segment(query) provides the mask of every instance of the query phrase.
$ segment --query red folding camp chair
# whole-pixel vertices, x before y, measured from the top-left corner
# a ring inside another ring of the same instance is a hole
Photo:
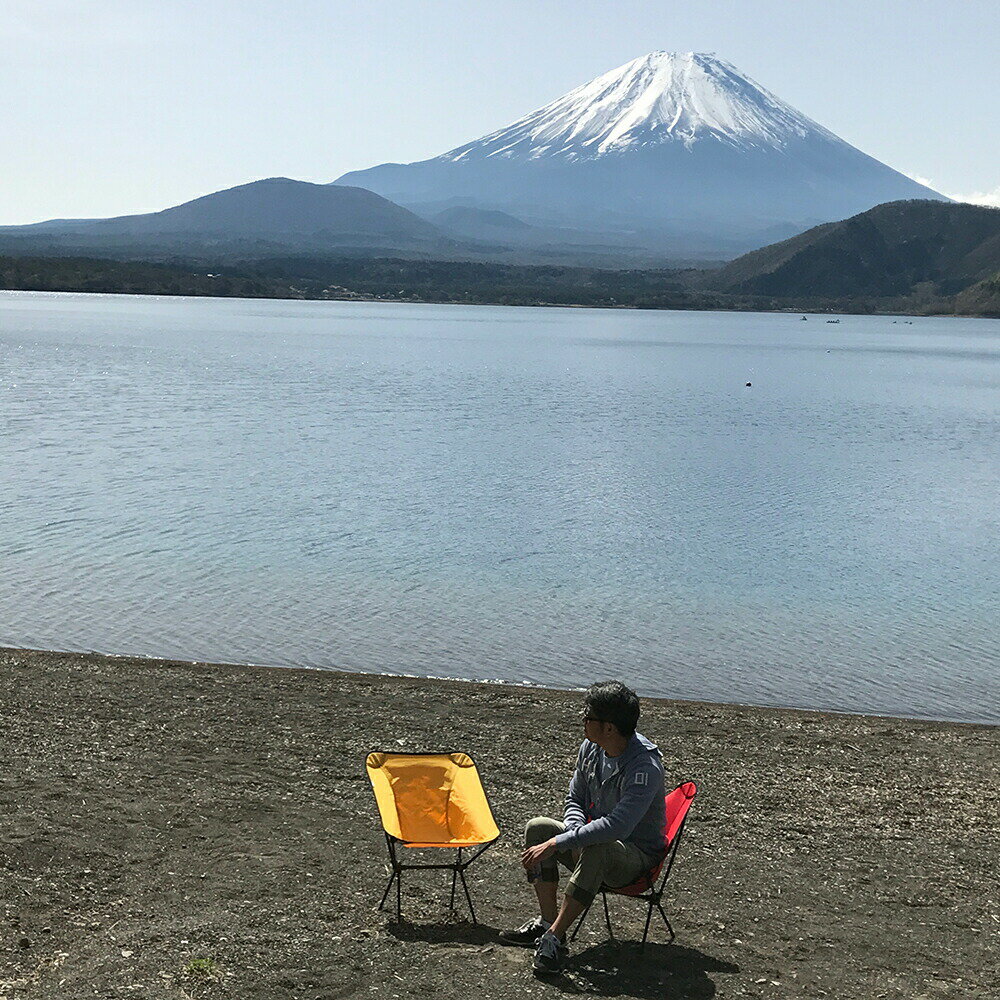
[[[697,793],[697,785],[693,782],[684,782],[665,796],[665,853],[661,862],[631,885],[620,887],[602,886],[600,890],[603,900],[606,925],[610,938],[614,941],[614,934],[611,924],[607,897],[608,893],[640,899],[648,903],[648,910],[640,950],[644,950],[654,907],[658,910],[664,921],[670,936],[668,943],[673,942],[675,935],[672,927],[661,905],[661,898],[677,852],[687,814]],[[571,936],[571,941],[575,939],[590,910],[589,905],[581,916]],[[663,873],[658,886],[657,881],[662,869]]]

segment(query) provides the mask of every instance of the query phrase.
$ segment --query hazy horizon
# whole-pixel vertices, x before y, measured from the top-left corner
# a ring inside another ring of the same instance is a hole
[[[1000,205],[1000,137],[993,98],[1000,86],[1000,67],[994,56],[1000,14],[995,4],[974,0],[957,11],[938,0],[826,4],[762,2],[749,9],[694,10],[681,4],[620,3],[611,19],[604,4],[553,2],[543,8],[516,0],[499,10],[480,2],[372,3],[363,10],[342,9],[313,0],[291,0],[278,16],[270,4],[222,0],[210,9],[182,0],[166,9],[148,1],[6,0],[0,27],[0,84],[18,99],[9,102],[0,226],[63,218],[105,217],[155,211],[225,188],[273,175],[326,184],[349,170],[434,156],[504,125],[594,77],[651,50],[715,52],[799,110],[863,151],[952,198]]]

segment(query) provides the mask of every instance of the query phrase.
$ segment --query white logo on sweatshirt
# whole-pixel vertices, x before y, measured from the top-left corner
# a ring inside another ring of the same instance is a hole
[[[637,785],[647,786],[648,776],[646,772],[636,772],[634,779],[634,783]]]

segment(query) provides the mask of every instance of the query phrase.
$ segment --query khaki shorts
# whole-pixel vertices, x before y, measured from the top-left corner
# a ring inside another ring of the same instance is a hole
[[[576,850],[560,850],[541,864],[540,881],[558,882],[558,868],[560,864],[572,872],[566,893],[585,905],[591,904],[602,884],[614,887],[626,886],[635,882],[657,863],[633,845],[622,841],[613,841]],[[525,846],[530,847],[543,843],[567,829],[563,822],[546,817],[537,817],[526,823]]]

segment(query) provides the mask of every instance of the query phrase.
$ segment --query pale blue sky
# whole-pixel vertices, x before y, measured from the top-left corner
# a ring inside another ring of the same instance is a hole
[[[716,52],[789,103],[865,151],[953,196],[1000,199],[1000,3],[996,0],[776,0],[657,2],[574,0],[404,0],[349,3],[308,0],[0,0],[0,91],[4,94],[0,148],[0,224],[150,211],[249,180],[278,174],[324,183],[351,169],[430,157],[503,125],[611,68],[654,49]]]

